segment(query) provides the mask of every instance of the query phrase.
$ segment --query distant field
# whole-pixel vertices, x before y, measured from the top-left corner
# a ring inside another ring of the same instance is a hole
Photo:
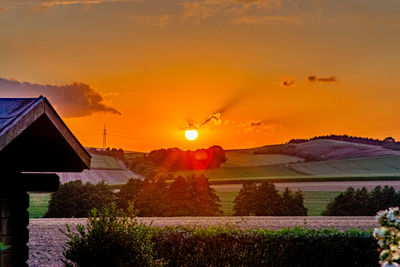
[[[322,192],[315,191],[311,192],[302,192],[304,197],[304,203],[308,211],[308,216],[320,216],[325,209],[327,204],[335,198],[341,192]],[[223,215],[228,216],[233,215],[233,202],[238,193],[239,192],[217,192],[217,195],[220,197]]]
[[[118,160],[113,157],[107,155],[95,154],[91,154],[92,158],[91,159],[91,168],[94,169],[123,169],[121,165]]]
[[[42,218],[45,214],[47,212],[50,199],[50,194],[48,193],[31,193],[29,194],[30,198],[30,204],[28,210],[30,219],[31,218]]]
[[[222,183],[242,183],[251,181],[270,180],[271,182],[308,181],[325,181],[372,180],[400,180],[400,156],[380,156],[374,157],[349,159],[308,162],[291,163],[257,166],[235,167],[222,167],[218,169],[210,169],[202,171],[182,171],[172,172],[175,176],[179,175],[204,174],[210,179],[210,182],[215,184]]]
[[[296,162],[303,161],[303,159],[299,157],[282,154],[253,154],[253,150],[230,150],[226,152],[227,161],[223,165],[223,167],[239,167],[252,166],[271,165],[285,163]]]

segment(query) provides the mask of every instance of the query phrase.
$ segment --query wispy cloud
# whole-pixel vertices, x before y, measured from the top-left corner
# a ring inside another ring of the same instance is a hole
[[[22,82],[12,79],[6,79],[0,78],[0,97],[37,97],[41,95],[48,97],[51,102],[55,105],[58,112],[64,117],[81,117],[90,115],[97,112],[110,113],[110,114],[121,115],[121,113],[116,109],[105,104],[102,96],[87,84],[83,83],[74,83],[66,85],[37,84],[26,82]]]
[[[277,16],[244,16],[246,17],[241,17],[233,19],[232,18],[232,23],[235,24],[248,24],[257,25],[264,24],[285,23],[297,23],[298,19],[294,17],[289,17],[281,16],[283,17]]]
[[[296,86],[295,83],[294,79],[293,79],[289,77],[285,77],[281,83],[280,84],[281,87],[294,87]]]
[[[219,14],[235,16],[245,14],[251,11],[257,10],[257,11],[269,9],[273,6],[281,4],[281,0],[198,0],[200,1],[187,2],[183,2],[184,10],[183,20],[191,19],[197,22],[216,15]]]
[[[278,124],[270,122],[266,120],[253,120],[246,123],[241,124],[240,123],[239,128],[240,126],[239,133],[249,134],[247,133],[254,132],[270,131],[272,132],[281,127]]]
[[[333,82],[339,82],[338,78],[336,76],[322,77],[318,77],[314,75],[309,75],[307,78],[308,83],[313,84],[311,83],[320,82],[328,83]]]
[[[164,15],[128,15],[124,16],[127,20],[132,21],[132,22],[144,25],[159,26],[164,26],[168,24],[170,22],[171,16],[167,14],[162,14]]]

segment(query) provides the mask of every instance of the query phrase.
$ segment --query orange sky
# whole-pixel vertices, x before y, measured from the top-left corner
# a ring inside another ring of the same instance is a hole
[[[218,144],[226,148],[239,148],[285,142],[292,138],[301,138],[334,133],[380,138],[388,136],[400,139],[400,80],[400,2],[395,0],[301,0],[246,0],[200,0],[196,1],[172,0],[60,0],[56,1],[2,0],[0,6],[0,97],[30,97],[45,94],[65,119],[66,123],[84,145],[101,147],[103,126],[107,125],[109,146],[139,151],[147,151],[162,147],[196,148]],[[199,128],[199,138],[193,142],[185,140],[183,129],[189,119],[198,124],[222,109],[220,122],[213,121]],[[73,82],[83,83],[88,86],[72,86]],[[308,76],[316,76],[311,82]]]

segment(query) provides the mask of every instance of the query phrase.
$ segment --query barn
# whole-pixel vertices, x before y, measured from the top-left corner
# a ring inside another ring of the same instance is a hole
[[[80,172],[90,167],[90,155],[79,142],[67,127],[50,103],[45,97],[41,96],[37,98],[0,98],[0,164],[1,168],[0,175],[0,241],[8,248],[0,252],[0,266],[27,266],[29,251],[27,245],[29,234],[27,227],[29,223],[29,215],[27,211],[29,204],[29,198],[28,191],[51,192],[58,190],[59,178],[55,172]]]

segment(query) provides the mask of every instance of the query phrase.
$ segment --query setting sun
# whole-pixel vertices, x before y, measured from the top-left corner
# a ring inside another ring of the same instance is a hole
[[[192,141],[196,139],[198,136],[198,131],[196,130],[186,130],[185,132],[185,136],[188,140]]]

